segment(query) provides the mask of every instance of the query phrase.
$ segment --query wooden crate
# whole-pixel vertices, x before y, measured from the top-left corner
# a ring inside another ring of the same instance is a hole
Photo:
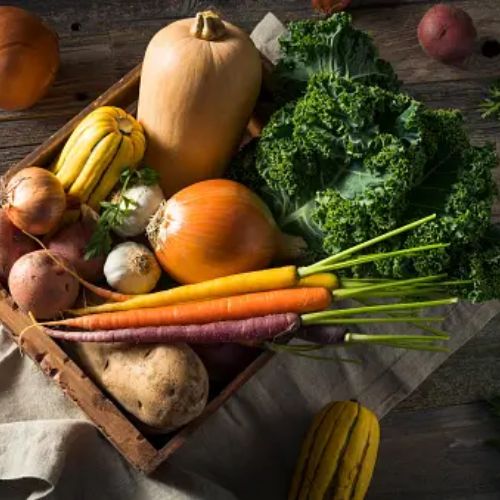
[[[30,328],[20,338],[20,333],[33,322],[15,306],[7,291],[0,286],[0,320],[8,329],[13,339],[21,348],[83,411],[132,466],[146,473],[152,472],[173,453],[180,448],[189,436],[234,393],[260,369],[273,355],[269,352],[263,353],[213,398],[209,402],[201,416],[170,436],[167,442],[160,445],[139,430],[131,417],[112,401],[88,377],[62,348],[39,328]],[[134,109],[138,94],[141,68],[140,64],[121,79],[30,154],[8,171],[8,176],[28,166],[47,166],[60,150],[77,124],[87,115],[98,107],[106,105],[118,106],[129,110]]]

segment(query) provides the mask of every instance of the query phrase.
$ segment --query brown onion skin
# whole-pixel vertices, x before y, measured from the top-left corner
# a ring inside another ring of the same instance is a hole
[[[471,56],[474,50],[477,33],[472,20],[468,13],[461,9],[450,5],[442,4],[437,4],[428,10],[421,20],[418,26],[418,39],[420,44],[426,53],[431,57],[446,64],[457,66],[463,65],[467,58]]]
[[[6,6],[0,6],[0,108],[8,111],[26,109],[32,106],[44,96],[54,81],[60,63],[58,35],[37,16],[21,8]]]
[[[13,299],[23,311],[32,313],[36,319],[49,319],[53,318],[63,311],[71,308],[77,300],[80,286],[76,278],[66,271],[50,257],[47,251],[40,250],[25,255],[16,261],[11,270],[8,281],[9,289]],[[66,267],[73,270],[70,263],[61,256],[56,256]]]
[[[13,225],[6,214],[5,210],[0,209],[0,284],[6,285],[10,271],[13,265],[19,258],[28,253],[35,251],[38,247],[37,243],[22,232]]]
[[[5,196],[6,202],[4,207],[9,218],[16,227],[33,235],[44,235],[56,229],[62,217],[66,207],[66,197],[63,187],[55,175],[45,169],[37,167],[28,167],[19,172],[11,178],[7,186]]]
[[[280,232],[269,210],[260,198],[247,188],[236,182],[224,179],[216,179],[199,182],[181,190],[161,206],[148,228],[151,244],[162,267],[179,283],[194,283],[233,274],[252,271],[268,267],[273,260],[288,253],[291,258],[293,252],[288,252],[292,237],[284,235]],[[164,229],[171,231],[176,227],[177,231],[166,236],[161,234]]]

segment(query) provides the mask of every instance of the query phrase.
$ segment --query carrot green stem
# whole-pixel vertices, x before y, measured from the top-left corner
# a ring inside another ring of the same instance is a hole
[[[338,299],[353,297],[376,291],[382,291],[393,287],[401,290],[404,287],[408,287],[408,285],[413,285],[428,282],[433,282],[446,276],[445,274],[436,275],[395,281],[396,282],[385,282],[374,285],[370,285],[365,287],[358,287],[347,289],[342,288],[332,291],[333,296]]]
[[[343,318],[321,319],[314,320],[314,323],[306,323],[302,321],[304,325],[308,325],[312,324],[319,325],[331,325],[352,324],[375,323],[400,323],[417,322],[415,323],[424,322],[440,322],[444,321],[445,317],[425,317],[412,316],[408,317],[379,317],[357,318]]]
[[[438,337],[443,336],[449,338],[449,335],[444,331],[440,329],[436,328],[417,322],[416,323],[413,318],[411,321],[408,321],[408,324],[414,326],[420,330],[425,331],[432,334]],[[400,317],[401,314],[407,314],[405,312],[392,311],[394,312],[386,312],[385,314],[390,317]],[[366,306],[373,305],[381,305],[375,302],[365,301],[361,299],[356,299],[359,303]]]
[[[447,337],[433,337],[421,335],[397,334],[369,334],[347,333],[346,336],[346,341],[352,341],[375,342],[386,341],[393,342],[395,341],[400,342],[404,341],[421,342],[427,343],[428,342],[434,342],[437,340],[447,340]]]
[[[309,354],[305,354],[309,351],[323,349],[327,346],[314,346],[314,349],[305,349],[303,353],[301,349],[294,349],[292,345],[284,344],[278,344],[269,342],[264,344],[268,349],[277,352],[282,352],[289,353],[296,356],[323,361],[337,361],[355,364],[361,364],[359,360],[344,358],[337,356],[317,356]]]
[[[332,256],[326,258],[310,266],[302,267],[298,269],[298,273],[301,277],[316,273],[318,268],[324,268],[348,258],[355,253],[392,237],[413,229],[436,218],[436,214],[431,215],[408,224],[395,229],[342,251]]]
[[[303,325],[314,324],[318,321],[356,314],[361,314],[379,312],[423,309],[423,308],[454,304],[459,300],[456,297],[436,300],[405,303],[383,304],[384,305],[365,306],[353,308],[337,309],[305,314],[301,316]]]
[[[364,334],[348,333],[345,337],[346,344],[367,343],[384,346],[388,346],[396,348],[401,348],[415,350],[420,350],[438,352],[448,352],[447,348],[441,346],[435,345],[435,341],[445,341],[449,339],[446,337],[433,337],[418,335],[397,335],[393,334],[389,335],[368,335]]]
[[[436,249],[440,249],[448,247],[450,244],[439,243],[428,245],[410,248],[395,251],[363,255],[356,258],[335,263],[328,265],[319,266],[316,268],[316,272],[323,272],[339,270],[359,265],[401,256],[409,256],[421,252]]]

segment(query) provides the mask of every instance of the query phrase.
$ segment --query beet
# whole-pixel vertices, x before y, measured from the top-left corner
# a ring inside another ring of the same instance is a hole
[[[447,64],[461,66],[467,58],[471,56],[474,50],[477,34],[471,17],[463,10],[453,6],[442,4],[437,4],[426,12],[419,24],[418,29],[418,38],[421,46],[428,55],[433,58]]]
[[[105,256],[101,256],[88,260],[85,259],[86,248],[92,236],[96,226],[96,222],[92,219],[88,217],[82,217],[80,220],[62,228],[51,240],[47,248],[55,253],[64,257],[71,263],[80,277],[92,283],[99,281],[103,278],[103,268],[105,260]]]
[[[35,251],[38,247],[37,243],[14,226],[9,219],[5,210],[0,209],[0,284],[6,285],[10,271],[15,262],[21,257],[26,254]]]

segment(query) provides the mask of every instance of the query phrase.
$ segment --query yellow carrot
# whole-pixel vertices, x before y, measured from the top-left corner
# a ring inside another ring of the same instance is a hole
[[[296,266],[284,266],[286,267],[275,268],[227,276],[194,284],[185,285],[158,292],[136,296],[131,299],[118,303],[109,303],[72,311],[74,314],[81,315],[157,307],[208,299],[227,297],[237,295],[295,287],[299,281]]]
[[[333,290],[339,288],[339,279],[335,274],[331,273],[320,273],[300,278],[296,286],[301,287],[322,287]]]

